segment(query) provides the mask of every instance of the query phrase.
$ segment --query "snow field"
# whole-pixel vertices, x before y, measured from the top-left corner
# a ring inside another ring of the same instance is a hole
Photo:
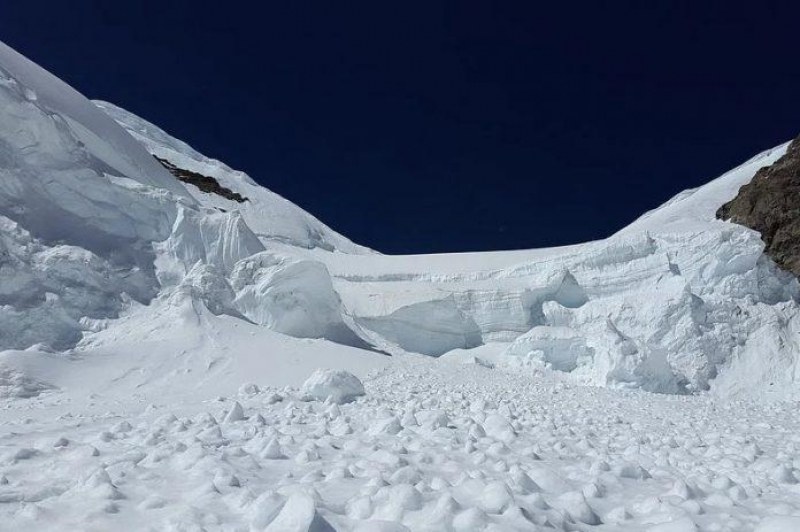
[[[243,385],[235,395],[201,403],[152,404],[139,413],[63,414],[52,417],[44,398],[8,402],[0,431],[0,529],[151,530],[428,530],[767,531],[795,530],[800,520],[800,440],[795,402],[718,401],[706,396],[671,396],[579,386],[558,372],[544,371],[536,381],[528,375],[471,364],[454,364],[418,357],[404,357],[364,378],[365,395],[347,403],[313,400],[301,389]]]

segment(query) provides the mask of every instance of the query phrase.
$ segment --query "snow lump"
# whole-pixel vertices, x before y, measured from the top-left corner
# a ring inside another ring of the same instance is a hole
[[[302,392],[310,398],[322,401],[329,399],[337,404],[341,404],[353,401],[356,397],[364,395],[365,391],[362,382],[354,375],[346,371],[325,369],[318,369],[302,384]]]

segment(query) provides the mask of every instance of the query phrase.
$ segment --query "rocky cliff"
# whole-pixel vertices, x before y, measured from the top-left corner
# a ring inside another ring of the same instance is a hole
[[[761,169],[756,173],[751,182],[741,187],[736,197],[718,209],[717,218],[743,225],[759,232],[765,244],[765,253],[783,269],[800,277],[800,135],[789,146],[785,155],[772,164]]]

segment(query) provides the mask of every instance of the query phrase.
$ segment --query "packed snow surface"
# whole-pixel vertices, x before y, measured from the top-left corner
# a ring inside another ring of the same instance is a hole
[[[701,188],[682,193],[605,240],[549,249],[419,256],[384,256],[358,245],[245,175],[199,153],[154,125],[112,104],[92,101],[0,43],[0,530],[358,530],[773,531],[800,530],[800,441],[796,417],[800,376],[798,281],[765,258],[758,233],[714,218],[715,211],[761,168],[783,155],[786,144],[764,152]],[[239,202],[180,183],[153,156],[179,169],[213,179],[247,200]]]

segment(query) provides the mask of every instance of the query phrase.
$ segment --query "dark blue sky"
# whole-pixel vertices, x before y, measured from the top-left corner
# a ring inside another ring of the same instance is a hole
[[[298,204],[355,241],[388,253],[510,249],[565,244],[606,236],[681,190],[702,184],[759,151],[800,133],[800,69],[796,3],[680,2],[552,2],[546,7],[537,2],[263,2],[147,2],[9,2],[0,14],[0,38],[93,98],[107,99],[150,120],[202,152],[245,171],[261,183]]]

